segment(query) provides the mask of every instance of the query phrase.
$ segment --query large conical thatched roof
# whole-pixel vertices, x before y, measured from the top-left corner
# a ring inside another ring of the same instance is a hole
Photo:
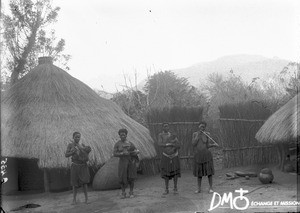
[[[271,116],[268,119],[256,134],[256,139],[263,143],[278,143],[291,142],[295,142],[300,135],[300,102],[299,104],[300,98],[300,94],[298,94],[287,103],[283,106]]]
[[[68,144],[72,138],[72,132],[79,131],[82,135],[81,142],[92,147],[92,151],[90,157],[91,162],[99,165],[105,163],[112,155],[113,147],[118,139],[118,130],[125,127],[128,131],[128,139],[133,142],[141,152],[141,158],[150,158],[155,156],[156,152],[148,129],[138,123],[123,113],[123,112],[114,102],[99,97],[92,89],[63,70],[53,65],[49,58],[41,58],[38,66],[20,80],[6,92],[1,102],[1,140],[2,156],[10,157],[29,158],[38,158],[40,168],[60,168],[68,166],[71,162],[64,155]]]

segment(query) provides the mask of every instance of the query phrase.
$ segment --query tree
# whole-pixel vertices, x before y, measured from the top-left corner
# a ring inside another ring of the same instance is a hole
[[[225,77],[217,73],[213,73],[208,76],[208,83],[201,89],[205,90],[209,98],[209,104],[208,117],[215,121],[219,119],[219,111],[218,106],[226,104],[234,104],[244,102],[253,102],[261,104],[273,112],[283,105],[299,91],[299,66],[294,63],[290,63],[283,71],[278,74],[275,74],[271,77],[265,80],[260,80],[255,77],[249,85],[241,79],[241,77],[235,74],[232,70],[229,75]]]
[[[196,88],[191,86],[186,78],[176,76],[173,72],[169,71],[161,71],[149,77],[149,78],[145,85],[144,89],[148,95],[148,104],[150,108],[160,108],[176,106],[181,107],[190,106],[188,107],[195,106],[200,106],[205,102],[204,97]]]
[[[144,86],[145,93],[137,89],[137,77],[135,74],[135,86],[133,86],[132,82],[124,76],[125,83],[123,92],[118,92],[113,96],[112,100],[118,104],[126,114],[141,124],[146,125],[146,120],[145,116],[151,108],[156,108],[161,109],[165,107],[188,107],[203,106],[204,103],[206,103],[203,95],[194,87],[190,86],[186,78],[180,78],[176,76],[173,72],[170,71],[160,72],[153,75],[149,75],[145,87]]]
[[[138,90],[132,89],[128,89],[128,90],[114,94],[112,100],[117,103],[128,116],[140,123],[144,125],[146,124],[145,117],[145,112],[147,111],[146,94],[145,94]]]
[[[276,102],[278,106],[282,106],[286,103],[297,94],[298,94],[300,87],[300,67],[299,63],[293,62],[289,62],[286,67],[284,67],[282,71],[273,75],[268,79],[263,81],[259,85],[264,94],[264,98],[273,102]]]
[[[287,91],[291,98],[295,96],[299,92],[300,88],[300,64],[295,62],[290,62],[281,72],[281,82],[285,84],[285,90]],[[288,78],[286,77],[287,75],[288,77]]]
[[[11,0],[9,4],[9,13],[3,15],[3,31],[4,47],[1,49],[7,49],[8,54],[5,54],[4,64],[2,68],[6,69],[11,73],[10,78],[10,84],[12,85],[17,82],[18,79],[26,74],[32,68],[37,65],[37,59],[39,55],[44,55],[53,57],[54,61],[60,61],[65,67],[70,57],[70,55],[63,54],[65,43],[64,39],[60,39],[57,43],[54,30],[50,31],[50,35],[49,37],[47,27],[52,23],[56,22],[60,7],[53,7],[51,0]]]
[[[219,118],[219,106],[226,104],[234,104],[244,102],[253,101],[260,102],[265,99],[264,92],[261,90],[256,82],[256,78],[248,85],[243,81],[239,75],[237,75],[231,70],[228,76],[225,77],[217,73],[213,73],[208,76],[208,82],[204,85],[202,89],[204,90],[208,97],[209,101],[209,108],[206,116],[210,122],[212,122],[214,127],[218,127],[219,123],[217,122]]]

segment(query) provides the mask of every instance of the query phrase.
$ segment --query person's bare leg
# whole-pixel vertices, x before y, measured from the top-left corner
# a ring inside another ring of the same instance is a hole
[[[212,186],[213,182],[212,179],[212,175],[209,175],[208,178],[210,188],[209,191],[211,194],[213,191]]]
[[[72,205],[75,205],[76,203],[76,201],[77,189],[74,185],[72,188],[73,188],[73,200]]]
[[[87,204],[88,203],[88,199],[87,188],[87,184],[83,184],[83,188],[85,199],[85,203]]]
[[[122,190],[121,199],[127,198],[126,197],[126,193],[125,188],[126,190],[126,185],[123,183],[121,183],[121,192]]]
[[[165,195],[169,193],[169,179],[168,178],[164,178],[165,182],[165,192],[163,194]]]
[[[130,192],[129,191],[130,198],[134,197],[133,192],[134,185],[134,181],[132,180],[129,182]]]
[[[198,177],[197,179],[197,183],[198,189],[195,193],[200,193],[201,191],[201,189],[202,177]]]
[[[177,176],[174,176],[174,194],[177,194],[178,192],[177,186],[178,178]]]

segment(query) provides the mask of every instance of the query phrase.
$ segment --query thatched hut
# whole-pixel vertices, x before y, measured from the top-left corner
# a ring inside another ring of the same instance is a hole
[[[21,169],[24,174],[31,173],[29,179],[33,179],[35,185],[44,176],[44,186],[46,190],[50,187],[51,191],[51,184],[58,179],[56,174],[52,181],[47,170],[52,169],[65,169],[71,164],[70,159],[65,158],[66,145],[71,141],[73,131],[79,131],[82,135],[82,143],[91,146],[90,163],[97,166],[102,165],[112,156],[113,147],[118,139],[118,129],[123,128],[129,129],[128,139],[133,142],[140,151],[141,155],[141,159],[151,158],[156,156],[156,152],[153,143],[154,143],[147,129],[129,117],[113,102],[100,97],[89,87],[52,63],[52,58],[48,57],[39,58],[39,65],[32,70],[5,93],[1,101],[1,148],[2,156],[9,158],[14,167]],[[39,169],[31,172],[29,171],[35,164]],[[38,174],[39,178],[33,178],[32,173]],[[28,163],[25,169],[24,161]],[[17,172],[12,170],[11,174]],[[51,175],[55,174],[51,171]],[[30,162],[26,159],[31,159]]]
[[[284,164],[285,158],[288,152],[288,144],[299,144],[300,128],[299,129],[300,123],[300,94],[298,94],[268,118],[268,119],[259,130],[256,134],[256,138],[259,142],[264,143],[271,143],[277,145],[278,149],[278,155],[280,162],[280,166],[282,170]]]

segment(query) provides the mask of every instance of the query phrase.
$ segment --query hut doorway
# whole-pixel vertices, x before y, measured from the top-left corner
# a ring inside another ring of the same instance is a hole
[[[44,188],[43,181],[43,174],[42,170],[40,170],[37,163],[39,161],[36,159],[27,159],[19,158],[21,159],[17,159],[17,163],[18,181],[18,191],[33,191],[42,192]]]
[[[2,193],[7,195],[11,194],[15,194],[19,192],[43,192],[43,175],[42,171],[38,168],[37,159],[33,159],[15,158],[7,157],[9,158],[5,158],[6,164],[7,165],[6,170],[5,176],[8,180],[2,186]]]
[[[19,192],[32,193],[41,193],[45,191],[44,170],[38,167],[38,159],[11,158],[7,158],[7,170],[5,175],[8,179],[8,181],[2,185],[2,193],[7,195],[11,194],[15,194]],[[63,191],[71,189],[70,182],[70,171],[67,169],[47,169],[48,181],[49,191],[54,192]]]

